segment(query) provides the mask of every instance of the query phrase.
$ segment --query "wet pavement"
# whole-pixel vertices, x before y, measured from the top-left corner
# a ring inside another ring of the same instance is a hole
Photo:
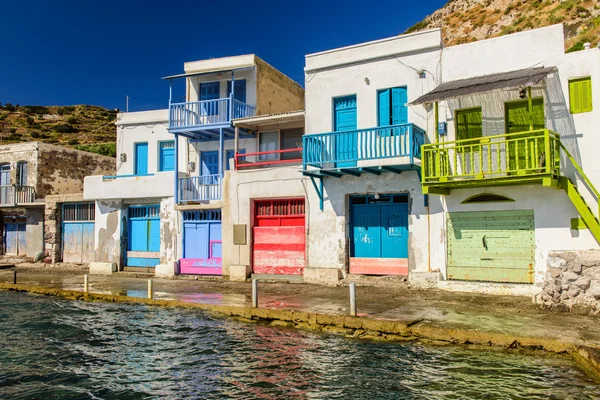
[[[412,289],[406,284],[399,284],[394,287],[357,286],[357,304],[359,316],[403,322],[413,326],[424,324],[428,326],[504,334],[556,340],[565,343],[600,347],[600,318],[586,315],[580,315],[542,309],[527,297],[491,295],[451,292],[434,289]],[[331,287],[303,284],[261,283],[259,285],[259,307],[283,310],[293,310],[334,315],[349,315],[348,287]],[[154,299],[169,300],[227,306],[251,307],[251,284],[242,282],[193,280],[187,279],[153,279]],[[83,291],[83,271],[52,272],[47,270],[21,269],[17,267],[19,284],[37,286],[46,288]],[[137,278],[118,274],[111,276],[89,276],[89,292],[146,298],[148,278]],[[0,283],[12,283],[13,270],[0,270]]]

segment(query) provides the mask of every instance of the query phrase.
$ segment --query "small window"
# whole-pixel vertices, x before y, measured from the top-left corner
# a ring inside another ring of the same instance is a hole
[[[582,78],[569,80],[569,85],[570,107],[571,114],[583,113],[592,111],[592,94],[591,77]]]
[[[281,130],[281,146],[282,150],[287,150],[291,149],[302,148],[302,144],[303,128],[296,128],[292,129],[287,129]],[[288,160],[301,159],[302,157],[301,151],[295,151],[293,152],[289,152],[281,153],[281,160]]]
[[[22,186],[27,186],[28,182],[28,163],[24,161],[19,161],[17,164],[17,185]]]
[[[167,141],[165,142],[160,142],[159,159],[159,171],[174,171],[175,165],[175,141]]]
[[[478,203],[497,202],[514,202],[514,200],[506,196],[490,193],[482,193],[470,197],[463,201],[462,204]]]
[[[279,150],[279,131],[272,131],[270,132],[261,132],[259,135],[259,152],[264,152],[275,151]],[[259,155],[259,161],[276,160],[279,158],[277,152],[272,154],[265,154]]]
[[[473,108],[460,110],[456,110],[456,140],[476,139],[482,137],[482,111],[481,106],[477,108]]]

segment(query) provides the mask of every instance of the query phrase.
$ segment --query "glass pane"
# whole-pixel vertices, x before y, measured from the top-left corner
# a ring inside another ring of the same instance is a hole
[[[282,150],[288,149],[301,148],[302,146],[302,142],[303,128],[296,128],[292,129],[281,130],[282,144]],[[298,159],[302,158],[301,150],[296,152],[281,153],[281,159],[283,160]]]
[[[279,132],[275,131],[273,132],[264,132],[260,133],[259,138],[259,152],[275,151],[278,150],[279,144]],[[259,156],[259,161],[270,160],[278,160],[278,154],[264,154]]]

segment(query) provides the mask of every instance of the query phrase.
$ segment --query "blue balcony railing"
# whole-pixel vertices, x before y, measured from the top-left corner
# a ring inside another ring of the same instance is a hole
[[[178,198],[180,203],[214,200],[219,200],[221,197],[221,177],[218,173],[213,175],[205,175],[178,179]]]
[[[247,104],[229,97],[227,98],[179,103],[171,103],[169,113],[169,128],[183,128],[200,127],[214,125],[226,125],[230,124],[232,119],[249,117],[255,115],[255,108]]]
[[[308,166],[324,169],[345,168],[361,166],[360,161],[406,157],[406,160],[397,160],[402,163],[413,164],[415,158],[421,159],[421,147],[424,143],[425,133],[423,129],[411,123],[397,125],[341,132],[335,132],[320,134],[303,135],[303,169],[306,170]]]

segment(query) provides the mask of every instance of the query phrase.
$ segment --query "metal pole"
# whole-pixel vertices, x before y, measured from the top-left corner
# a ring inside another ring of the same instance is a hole
[[[13,271],[13,284],[15,284],[16,286],[17,282],[17,271],[15,271],[17,270]]]
[[[530,131],[533,131],[534,127],[533,112],[533,108],[532,97],[531,86],[528,86],[527,89],[528,105],[529,125]]]
[[[152,279],[149,279],[148,282],[148,299],[152,299],[153,297],[153,284]]]
[[[234,146],[234,164],[236,170],[237,168],[237,157],[239,149],[239,126],[235,126]]]
[[[254,308],[258,308],[258,294],[257,279],[252,279],[252,307]]]
[[[357,312],[356,307],[356,285],[355,283],[351,283],[349,284],[350,294],[350,312],[352,316],[356,316]]]
[[[129,96],[126,96],[126,112],[130,111],[128,110],[129,108]]]
[[[179,164],[179,138],[178,134],[174,134],[175,155],[174,176],[174,204],[177,205],[179,201],[179,192],[178,188],[179,184],[178,180]]]
[[[88,274],[85,274],[84,277],[84,293],[88,293],[89,289],[89,283]]]

